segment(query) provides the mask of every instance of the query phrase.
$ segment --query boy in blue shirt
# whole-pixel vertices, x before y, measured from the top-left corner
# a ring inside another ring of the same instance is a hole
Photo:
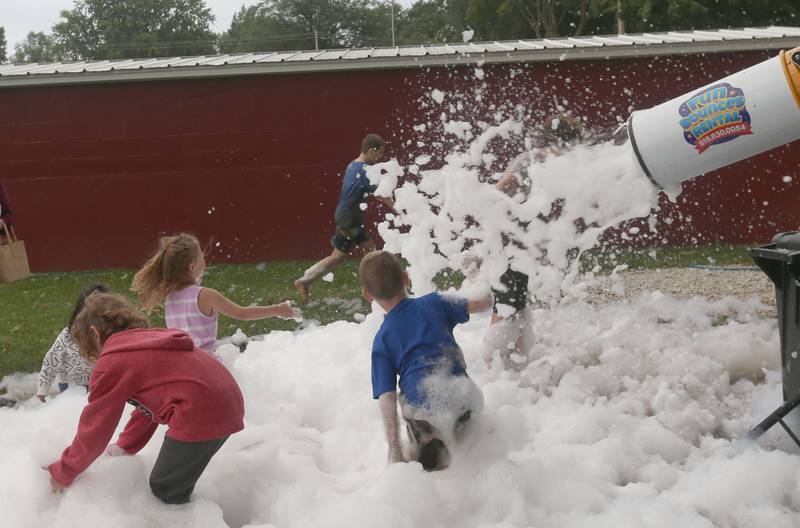
[[[293,283],[303,303],[308,302],[308,291],[311,284],[339,264],[356,246],[367,252],[373,250],[376,245],[363,225],[362,212],[366,207],[367,197],[375,192],[377,186],[370,184],[366,174],[366,166],[379,162],[384,155],[385,141],[377,134],[368,134],[362,141],[360,156],[351,162],[346,169],[338,203],[334,214],[336,230],[331,242],[333,249],[331,254],[308,269],[302,277]],[[375,197],[390,208],[393,208],[393,200],[383,197]]]
[[[388,463],[405,461],[400,442],[397,407],[399,401],[412,450],[409,458],[419,461],[426,470],[443,469],[449,465],[450,457],[447,445],[458,438],[471,415],[482,410],[484,397],[476,384],[468,377],[463,355],[453,336],[454,325],[467,322],[470,313],[488,310],[492,305],[491,295],[475,300],[433,293],[417,298],[407,298],[406,293],[408,278],[398,257],[386,251],[373,251],[364,257],[359,267],[359,276],[363,294],[368,300],[377,302],[387,314],[374,339],[372,353],[372,375],[373,397],[378,399],[389,445]],[[401,393],[397,398],[398,376]]]

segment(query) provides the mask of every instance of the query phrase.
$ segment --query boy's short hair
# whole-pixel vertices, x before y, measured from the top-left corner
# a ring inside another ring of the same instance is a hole
[[[362,287],[374,298],[380,300],[391,299],[402,293],[405,287],[403,275],[403,266],[399,258],[388,251],[379,250],[371,252],[364,257],[359,265],[358,276]]]
[[[362,141],[361,150],[362,153],[366,153],[373,149],[379,150],[385,146],[384,140],[380,136],[371,133],[366,135]]]

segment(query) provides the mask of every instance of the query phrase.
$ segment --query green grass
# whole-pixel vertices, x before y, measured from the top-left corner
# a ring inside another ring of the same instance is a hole
[[[134,270],[103,270],[82,272],[36,274],[29,278],[10,284],[0,284],[0,377],[15,372],[32,372],[40,370],[42,358],[59,332],[68,323],[78,292],[93,282],[105,283],[112,291],[126,294],[134,301],[136,296],[129,291]],[[229,298],[241,304],[273,304],[288,299],[299,300],[292,284],[312,262],[276,262],[263,265],[250,264],[209,266],[203,280],[205,286],[217,289]],[[311,289],[311,302],[302,308],[306,319],[314,319],[323,324],[342,319],[352,319],[356,311],[364,312],[369,307],[361,298],[356,275],[357,261],[347,261],[337,268],[333,282],[318,281]],[[251,322],[237,321],[220,316],[219,337],[232,335],[238,327],[248,335],[259,335],[274,330],[289,330],[299,328],[300,324],[275,318]],[[153,326],[164,326],[163,311],[153,313],[150,319]],[[333,298],[339,302],[325,302]]]
[[[42,358],[55,337],[68,321],[77,293],[92,282],[103,282],[113,291],[127,294],[134,299],[129,289],[134,270],[105,270],[84,272],[37,274],[27,279],[10,284],[0,284],[0,377],[15,372],[33,372],[39,370]],[[312,262],[277,262],[264,265],[228,265],[208,266],[203,285],[217,289],[231,299],[241,304],[272,304],[288,299],[298,300],[292,283]],[[605,272],[619,265],[627,265],[632,269],[643,269],[700,265],[751,265],[752,261],[745,247],[727,246],[707,246],[696,248],[662,248],[654,250],[626,250],[609,253],[595,251],[582,257],[582,267],[589,270],[598,265]],[[317,281],[311,291],[312,301],[302,309],[307,320],[316,320],[323,324],[343,319],[352,320],[355,312],[367,313],[368,305],[361,298],[356,275],[357,261],[351,259],[337,268],[333,282]],[[221,316],[218,336],[230,336],[240,327],[247,335],[259,335],[274,330],[292,330],[301,326],[296,322],[276,319],[248,322],[236,321]],[[458,286],[462,279],[459,272],[442,272],[436,282],[441,287]],[[150,317],[152,326],[164,326],[163,313],[159,312]]]

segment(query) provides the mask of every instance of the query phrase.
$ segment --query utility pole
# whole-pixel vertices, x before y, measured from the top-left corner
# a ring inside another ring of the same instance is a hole
[[[618,31],[618,35],[625,34],[625,24],[624,20],[622,16],[622,0],[617,0],[617,15]]]
[[[315,28],[314,30],[314,34],[315,50],[319,50],[318,36],[318,32]]]
[[[395,47],[395,33],[394,12],[394,0],[391,0],[390,4],[391,14],[391,28],[392,46]]]

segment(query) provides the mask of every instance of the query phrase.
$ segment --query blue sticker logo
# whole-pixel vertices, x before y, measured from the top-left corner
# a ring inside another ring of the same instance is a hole
[[[751,119],[746,107],[746,101],[744,91],[727,83],[720,83],[707,88],[693,96],[679,107],[680,124],[683,129],[685,140],[694,147],[700,155],[711,146],[733,140],[740,136],[752,134]]]

